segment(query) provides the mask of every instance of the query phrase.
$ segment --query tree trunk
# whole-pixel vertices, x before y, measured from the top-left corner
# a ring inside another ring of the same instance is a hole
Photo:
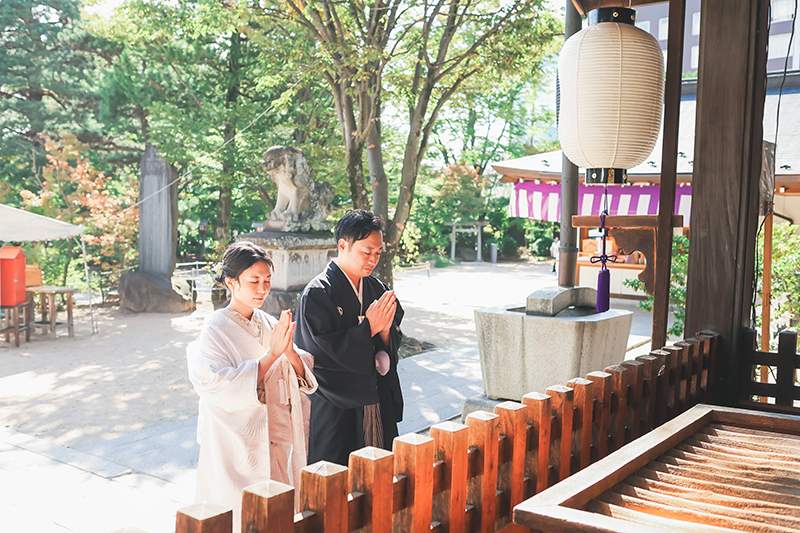
[[[238,31],[234,31],[231,35],[229,66],[229,86],[226,96],[225,105],[226,111],[226,122],[223,133],[224,139],[227,144],[223,153],[222,170],[215,237],[223,246],[230,240],[230,223],[232,208],[232,188],[234,181],[235,165],[237,150],[235,137],[237,132],[237,109],[239,92],[239,77],[241,50],[241,40]]]
[[[352,140],[345,145],[347,168],[347,173],[353,207],[355,209],[370,209],[370,201],[366,190],[363,163],[364,144]]]
[[[378,105],[377,118],[369,134],[367,144],[367,155],[370,178],[372,189],[372,211],[381,217],[386,229],[391,225],[388,215],[388,181],[385,171],[382,153],[382,134],[380,122],[380,105]],[[384,249],[382,253],[374,275],[388,286],[393,287],[392,263],[397,251],[397,247],[392,245],[384,231]]]
[[[298,127],[294,129],[292,137],[296,145],[301,145],[305,143],[308,137],[308,128],[310,121],[309,117],[304,113],[300,112],[297,117],[297,123]],[[309,101],[311,97],[311,84],[309,83],[297,91],[297,106],[299,107],[304,103]]]

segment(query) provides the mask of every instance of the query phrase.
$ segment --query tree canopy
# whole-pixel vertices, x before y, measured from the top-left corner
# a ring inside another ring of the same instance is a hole
[[[450,164],[467,164],[480,177],[490,159],[534,151],[531,135],[541,117],[532,101],[543,83],[562,32],[561,21],[538,0],[415,2],[407,0],[280,2],[269,0],[125,0],[108,13],[72,0],[11,0],[0,3],[4,55],[0,55],[0,170],[7,177],[0,185],[0,201],[67,219],[75,215],[70,194],[108,195],[107,217],[83,219],[113,234],[114,216],[134,216],[139,159],[150,144],[178,171],[181,251],[188,253],[198,240],[197,220],[210,220],[215,242],[222,246],[271,210],[275,187],[260,168],[264,151],[272,145],[292,145],[304,151],[316,180],[332,183],[337,210],[350,206],[375,210],[386,222],[386,251],[380,267],[381,277],[391,283],[391,264],[412,211],[418,177],[439,176]],[[72,187],[68,195],[49,195],[57,181]],[[97,260],[125,263],[136,259],[129,256]],[[88,181],[104,184],[88,189]]]

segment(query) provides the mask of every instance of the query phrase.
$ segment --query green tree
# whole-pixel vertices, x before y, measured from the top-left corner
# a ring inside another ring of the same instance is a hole
[[[93,19],[93,32],[124,46],[107,85],[115,99],[111,109],[139,118],[142,143],[158,146],[160,155],[181,171],[180,195],[182,244],[186,250],[197,238],[196,221],[207,218],[215,226],[214,239],[223,247],[233,232],[249,231],[252,221],[262,220],[272,206],[273,185],[260,169],[263,153],[270,145],[293,144],[304,150],[312,167],[319,160],[318,174],[333,174],[334,188],[341,175],[329,161],[337,149],[333,116],[317,98],[321,94],[319,82],[305,80],[306,72],[296,63],[303,41],[287,42],[283,34],[249,18],[250,12],[232,3],[205,2],[169,2],[157,0],[131,0],[119,6],[110,20]]]
[[[796,327],[800,320],[800,238],[797,225],[786,223],[781,223],[773,225],[772,246],[772,258],[770,304],[770,341],[771,349],[777,349],[777,336],[782,331]],[[756,304],[755,313],[756,325],[760,335],[762,315],[761,307],[763,288],[763,277],[762,272],[757,272]],[[763,268],[764,262],[764,235],[761,231],[758,236],[757,251],[758,257],[757,264]]]
[[[689,240],[686,236],[677,235],[673,237],[669,298],[669,302],[671,311],[675,320],[673,324],[667,331],[668,335],[675,337],[682,337],[684,328],[685,315],[688,260],[689,246]],[[653,296],[645,293],[644,283],[637,278],[623,281],[625,285],[645,294],[646,298],[636,305],[647,311],[652,313],[654,300]]]
[[[368,150],[367,159],[372,190],[372,209],[386,221],[384,240],[385,249],[377,270],[378,276],[391,285],[391,264],[412,209],[415,186],[440,113],[445,105],[472,77],[491,70],[499,73],[530,69],[551,51],[551,42],[561,31],[558,20],[545,10],[541,1],[515,0],[510,2],[454,0],[448,3],[419,4],[400,0],[380,0],[366,5],[353,0],[342,2],[326,0],[305,4],[290,1],[263,10],[266,15],[282,20],[293,20],[309,30],[319,44],[312,59],[331,89],[345,147],[347,170],[353,207],[369,207],[363,169],[364,149]],[[389,99],[407,115],[402,124],[406,133],[402,145],[402,165],[396,178],[387,176],[383,154],[382,100]],[[391,218],[389,205],[390,183],[396,183],[397,197]]]
[[[102,134],[103,127],[95,118],[101,95],[95,90],[95,81],[100,77],[105,59],[113,52],[106,41],[89,36],[84,30],[79,11],[80,3],[74,0],[13,0],[0,2],[0,29],[3,52],[0,56],[0,170],[4,177],[4,185],[0,190],[0,201],[20,205],[20,189],[41,188],[41,171],[46,162],[45,138],[58,138],[70,132],[83,142],[91,142],[108,150],[113,149],[113,141]]]

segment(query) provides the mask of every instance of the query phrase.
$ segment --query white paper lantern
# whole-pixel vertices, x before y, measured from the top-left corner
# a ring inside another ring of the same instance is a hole
[[[563,153],[576,165],[587,170],[587,181],[602,182],[607,178],[609,169],[617,171],[617,176],[607,181],[621,183],[619,172],[643,163],[652,151],[658,136],[662,114],[664,87],[664,62],[661,48],[653,36],[635,26],[635,10],[622,8],[602,8],[591,13],[598,22],[578,32],[566,41],[560,54],[558,68],[559,91],[558,130]]]

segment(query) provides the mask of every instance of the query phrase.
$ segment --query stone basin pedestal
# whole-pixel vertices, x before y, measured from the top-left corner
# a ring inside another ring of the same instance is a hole
[[[633,312],[613,309],[602,313],[595,312],[596,289],[584,287],[554,287],[539,290],[527,297],[526,307],[510,308],[498,307],[475,310],[475,318],[483,382],[485,394],[490,399],[520,401],[523,395],[532,392],[544,393],[546,388],[555,385],[565,385],[568,380],[617,364],[624,360],[633,316]]]
[[[254,232],[238,235],[237,240],[246,240],[259,245],[267,251],[274,265],[270,292],[261,309],[274,316],[279,316],[281,311],[286,309],[295,311],[300,295],[309,281],[325,270],[330,259],[336,256],[337,249],[332,235],[317,235],[283,232]]]

